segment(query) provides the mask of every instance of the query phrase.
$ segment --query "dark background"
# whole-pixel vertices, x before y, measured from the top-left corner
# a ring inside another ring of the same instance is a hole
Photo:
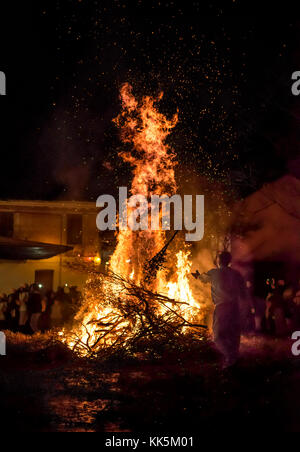
[[[220,181],[237,197],[247,195],[267,181],[275,179],[288,170],[300,177],[298,123],[300,98],[291,95],[291,73],[299,69],[299,25],[296,14],[294,19],[244,14],[238,0],[225,9],[210,5],[204,11],[199,2],[188,2],[184,9],[174,2],[138,2],[70,0],[50,1],[41,0],[10,4],[10,10],[2,14],[0,69],[7,74],[7,96],[0,97],[1,141],[1,163],[0,198],[57,199],[65,198],[95,200],[99,194],[113,192],[116,186],[128,182],[130,171],[116,156],[121,146],[117,130],[112,121],[120,110],[118,92],[122,82],[131,82],[137,96],[165,91],[160,109],[170,116],[179,108],[179,122],[169,139],[179,159],[178,172],[188,184],[196,176],[203,175],[210,181]]]

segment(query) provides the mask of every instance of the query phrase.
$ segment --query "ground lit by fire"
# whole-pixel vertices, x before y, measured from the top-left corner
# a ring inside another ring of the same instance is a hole
[[[2,405],[2,426],[5,431],[124,432],[168,431],[177,434],[181,432],[199,431],[199,425],[204,432],[229,431],[233,425],[241,431],[247,428],[255,431],[278,428],[282,431],[297,431],[299,427],[299,364],[296,359],[291,363],[290,352],[291,345],[287,339],[275,339],[271,337],[243,337],[241,350],[242,362],[238,373],[230,379],[221,372],[218,356],[210,343],[203,341],[194,345],[194,349],[175,349],[162,359],[146,361],[139,359],[105,361],[78,358],[61,344],[53,343],[51,334],[28,336],[7,331],[8,353],[2,360],[0,372],[0,390]]]

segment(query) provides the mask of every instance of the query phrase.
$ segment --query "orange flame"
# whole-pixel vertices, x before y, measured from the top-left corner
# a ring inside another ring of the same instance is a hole
[[[124,143],[131,143],[133,150],[120,153],[121,158],[132,166],[133,177],[130,190],[132,195],[141,194],[149,200],[152,195],[171,196],[177,191],[175,176],[175,154],[166,142],[168,136],[177,123],[179,114],[174,115],[169,121],[163,114],[158,111],[156,104],[162,97],[162,92],[157,99],[146,96],[139,103],[132,94],[132,87],[128,84],[124,84],[121,89],[122,113],[114,120],[121,130],[121,137]],[[117,244],[109,264],[110,270],[124,278],[133,282],[138,285],[143,283],[144,265],[162,249],[165,243],[165,230],[154,231],[150,229],[143,231],[135,231],[120,228],[117,237]],[[159,270],[157,276],[151,284],[151,289],[183,303],[176,306],[178,313],[190,321],[199,316],[199,306],[194,299],[189,283],[188,275],[190,274],[191,266],[189,259],[189,252],[183,243],[182,248],[176,255],[176,262],[173,275],[164,270]],[[128,321],[124,320],[116,309],[104,307],[92,296],[82,308],[77,317],[81,323],[77,334],[82,342],[91,337],[95,340],[97,327],[90,322],[92,318],[100,319],[104,315],[110,318],[116,316],[120,317],[120,329],[114,331],[114,335],[128,327]],[[108,335],[105,340],[113,342],[113,337]],[[132,209],[127,205],[128,214],[130,215]],[[108,282],[107,290],[111,289]],[[70,347],[75,344],[69,342]]]
[[[140,194],[149,199],[152,195],[169,195],[176,191],[176,185],[174,169],[175,165],[175,156],[165,141],[171,130],[176,124],[178,120],[177,113],[170,121],[158,111],[154,104],[162,98],[162,92],[157,100],[147,96],[139,104],[132,94],[132,87],[128,84],[124,84],[121,89],[122,111],[115,121],[122,131],[122,138],[125,143],[132,143],[134,152],[123,152],[119,155],[133,167],[133,178],[131,186],[131,195]],[[141,283],[143,275],[143,266],[147,260],[151,259],[164,245],[164,231],[145,231],[133,232],[129,230],[120,230],[116,249],[110,261],[110,269],[126,278],[134,276],[135,283]],[[131,210],[128,206],[128,212],[130,216]]]
[[[114,121],[121,127],[123,142],[133,144],[134,152],[123,152],[119,155],[133,167],[133,178],[131,186],[131,194],[141,194],[149,198],[153,195],[173,195],[177,189],[175,178],[175,154],[165,141],[172,129],[176,126],[178,119],[178,113],[170,120],[157,110],[156,103],[161,100],[163,93],[156,99],[147,96],[143,98],[140,105],[133,95],[130,84],[124,84],[121,89],[122,112]],[[142,282],[144,264],[162,249],[164,245],[165,235],[164,231],[145,231],[133,232],[129,229],[119,232],[117,239],[117,246],[110,262],[110,267],[112,271],[132,280],[138,284]],[[172,282],[166,280],[164,273],[160,272],[152,288],[167,294],[170,298],[188,302],[192,306],[197,306],[189,286],[188,276],[190,272],[189,252],[182,250],[176,256],[177,260],[176,271]]]

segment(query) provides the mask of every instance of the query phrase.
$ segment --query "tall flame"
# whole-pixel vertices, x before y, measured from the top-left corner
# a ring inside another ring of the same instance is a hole
[[[131,165],[133,176],[130,191],[130,195],[143,195],[149,201],[152,195],[171,196],[177,191],[175,172],[176,161],[174,152],[166,142],[168,136],[177,123],[179,115],[175,114],[169,121],[157,108],[157,104],[162,98],[162,92],[157,99],[148,96],[143,98],[140,102],[133,96],[130,84],[123,84],[120,94],[122,105],[122,110],[119,116],[114,120],[120,129],[122,141],[126,144],[130,144],[130,150],[121,152],[120,157]],[[165,244],[165,232],[161,229],[155,231],[149,230],[133,231],[129,228],[125,229],[119,228],[116,247],[109,263],[110,270],[121,277],[138,285],[143,284],[145,264],[161,250]],[[180,302],[175,308],[181,316],[190,321],[199,316],[199,306],[194,299],[189,283],[188,277],[191,267],[189,259],[189,251],[182,242],[181,250],[177,252],[173,271],[159,270],[155,278],[148,285],[152,292],[157,292]],[[91,319],[108,318],[110,322],[116,315],[120,320],[120,324],[113,334],[105,335],[105,342],[114,341],[118,334],[126,335],[127,328],[131,329],[128,321],[123,318],[120,312],[114,308],[109,307],[99,300],[90,289],[86,294],[86,300],[76,318],[81,323],[75,335],[82,343],[91,338],[96,341],[97,328]],[[108,293],[111,289],[108,281],[103,293]],[[133,211],[127,204],[128,215]],[[69,346],[74,346],[74,342],[66,341]],[[123,294],[113,294],[121,299]]]
[[[133,151],[121,152],[120,156],[133,167],[133,177],[131,187],[131,195],[141,194],[149,199],[153,195],[173,195],[177,189],[174,170],[176,163],[174,152],[166,142],[166,139],[179,120],[177,113],[169,121],[156,107],[157,102],[161,100],[163,93],[159,95],[157,99],[147,96],[139,103],[132,94],[132,87],[127,83],[122,86],[120,94],[122,105],[122,112],[115,120],[116,124],[120,127],[122,132],[121,136],[124,143],[130,143],[133,147]],[[116,249],[110,261],[110,269],[126,278],[133,280],[138,284],[142,282],[144,264],[161,250],[164,245],[165,235],[163,230],[155,231],[150,230],[134,232],[129,229],[119,231]],[[193,306],[197,306],[189,286],[188,276],[190,272],[189,251],[180,250],[176,256],[177,260],[176,271],[172,278],[173,282],[167,281],[163,272],[159,272],[152,288],[166,293],[173,299],[189,302]]]
[[[128,84],[124,84],[121,89],[122,113],[114,120],[121,129],[123,142],[132,144],[133,151],[119,153],[124,161],[130,163],[133,169],[133,179],[131,185],[131,195],[143,194],[148,200],[152,195],[169,195],[176,191],[176,185],[174,169],[175,165],[175,156],[165,141],[171,129],[175,127],[178,119],[177,113],[170,121],[155,108],[156,99],[146,96],[139,105],[132,93],[132,87]],[[143,266],[147,260],[151,259],[164,245],[164,231],[145,231],[133,232],[128,229],[119,231],[117,239],[117,247],[110,261],[110,269],[127,278],[134,275],[135,282],[140,283],[143,276]],[[131,210],[128,206],[128,212],[130,216]],[[162,94],[157,100],[161,100]]]

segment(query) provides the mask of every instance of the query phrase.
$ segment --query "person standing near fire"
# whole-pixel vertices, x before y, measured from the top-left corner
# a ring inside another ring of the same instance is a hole
[[[225,251],[219,254],[217,262],[217,268],[214,268],[205,273],[200,274],[198,270],[192,274],[195,278],[205,283],[211,283],[212,300],[215,305],[213,327],[214,341],[218,349],[222,354],[224,359],[223,368],[228,368],[232,366],[237,362],[239,355],[239,351],[241,331],[241,323],[239,305],[241,298],[246,296],[246,289],[244,280],[240,273],[230,267],[232,257],[229,252]]]

